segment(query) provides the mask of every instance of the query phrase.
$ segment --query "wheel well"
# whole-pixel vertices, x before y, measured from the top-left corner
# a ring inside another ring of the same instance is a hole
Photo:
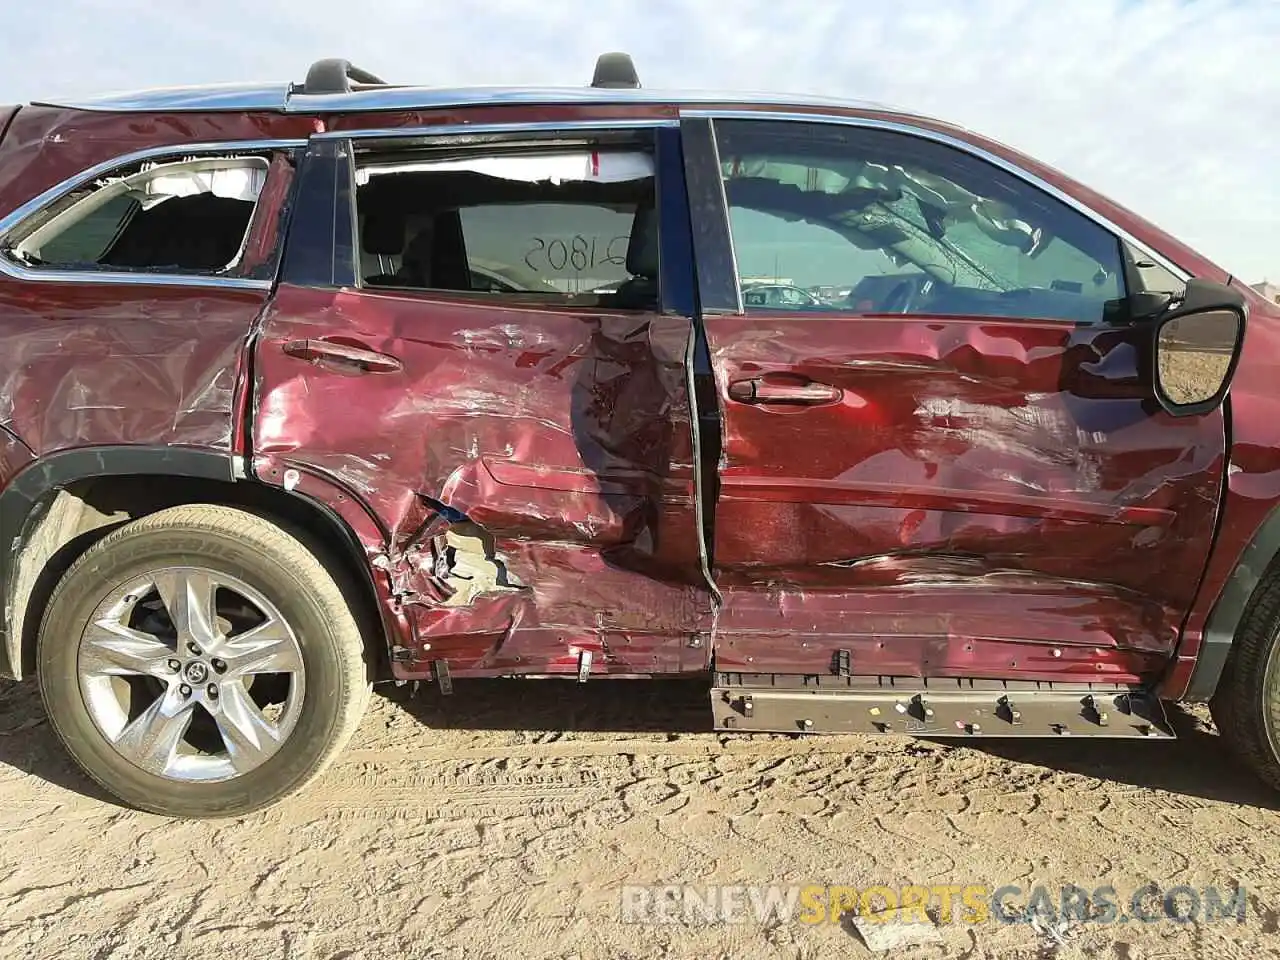
[[[374,680],[389,676],[385,623],[359,540],[337,515],[309,499],[252,481],[225,481],[185,476],[143,475],[115,475],[74,480],[47,494],[31,511],[35,519],[11,561],[9,640],[13,674],[20,679],[35,670],[35,652],[39,629],[51,594],[71,564],[92,545],[122,524],[173,506],[207,503],[241,507],[279,523],[316,553],[335,576],[362,630]]]

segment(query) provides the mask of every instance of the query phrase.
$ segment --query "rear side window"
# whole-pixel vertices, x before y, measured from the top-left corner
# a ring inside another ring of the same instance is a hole
[[[361,283],[367,287],[485,295],[530,304],[605,306],[620,309],[655,309],[658,302],[658,250],[654,168],[651,154],[635,149],[508,150],[458,157],[388,153],[364,157],[356,170]]]
[[[77,190],[39,213],[3,241],[3,254],[26,267],[81,271],[135,271],[216,276],[235,267],[241,256],[257,202],[269,168],[265,157],[209,157],[172,163],[146,164],[109,175]]]
[[[743,120],[714,124],[745,309],[1041,318],[1086,323],[1102,320],[1106,304],[1125,296],[1125,264],[1118,239],[1089,218],[1008,172],[961,151],[907,134],[832,124]]]

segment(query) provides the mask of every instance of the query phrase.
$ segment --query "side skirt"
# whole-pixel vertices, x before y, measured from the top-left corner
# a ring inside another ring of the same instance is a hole
[[[835,677],[716,672],[711,690],[713,725],[717,731],[738,732],[905,734],[920,737],[1039,737],[1084,736],[1115,738],[1170,739],[1175,737],[1160,700],[1142,687],[1110,684],[1070,684],[1046,682],[896,677]]]

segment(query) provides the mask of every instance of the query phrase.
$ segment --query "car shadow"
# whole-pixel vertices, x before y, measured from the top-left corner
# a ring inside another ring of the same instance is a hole
[[[80,795],[118,806],[118,802],[79,769],[66,751],[49,722],[35,682],[17,683],[0,679],[0,767],[9,767],[53,785]],[[0,782],[8,778],[4,771],[0,771]]]
[[[378,693],[423,726],[436,729],[483,730],[519,730],[556,733],[693,734],[711,732],[707,687],[696,680],[642,682],[600,679],[581,684],[556,680],[457,680],[451,697],[441,696],[433,685],[379,685]],[[1193,798],[1280,810],[1280,796],[1232,759],[1210,724],[1191,713],[1172,708],[1169,714],[1179,740],[1143,743],[1130,740],[1076,739],[969,739],[961,746],[950,740],[932,741],[940,745],[975,750],[1004,760]],[[34,684],[0,681],[0,767],[9,767],[77,794],[113,803],[109,796],[82,772],[68,756],[51,727]],[[799,736],[793,736],[797,753],[806,749]]]

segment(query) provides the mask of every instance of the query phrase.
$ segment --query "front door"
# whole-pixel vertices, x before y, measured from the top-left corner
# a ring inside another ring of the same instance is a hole
[[[929,676],[1068,677],[1122,682],[1157,668],[1170,653],[1209,552],[1224,464],[1224,426],[1220,412],[1176,420],[1158,410],[1150,381],[1149,330],[1119,316],[1127,286],[1139,275],[1124,244],[1093,220],[985,160],[922,137],[852,125],[742,119],[688,119],[685,138],[695,210],[727,206],[739,302],[725,304],[725,278],[705,266],[727,261],[700,255],[707,337],[723,427],[713,544],[714,573],[724,599],[716,630],[716,669],[752,672]],[[714,250],[713,223],[697,235]]]
[[[666,190],[684,194],[674,128],[638,127],[595,135],[590,129],[497,137],[479,149],[471,138],[423,137],[315,141],[302,176],[303,190],[320,191],[321,225],[338,220],[332,233],[294,222],[285,281],[266,316],[256,350],[257,406],[252,442],[258,470],[293,467],[322,475],[378,519],[385,545],[375,564],[412,629],[393,667],[402,678],[430,674],[433,661],[447,661],[453,675],[522,673],[649,674],[705,669],[712,604],[700,552],[686,366],[692,327],[692,280],[683,200],[667,203]],[[315,245],[322,254],[318,269],[304,263]],[[316,200],[304,194],[300,213]]]

